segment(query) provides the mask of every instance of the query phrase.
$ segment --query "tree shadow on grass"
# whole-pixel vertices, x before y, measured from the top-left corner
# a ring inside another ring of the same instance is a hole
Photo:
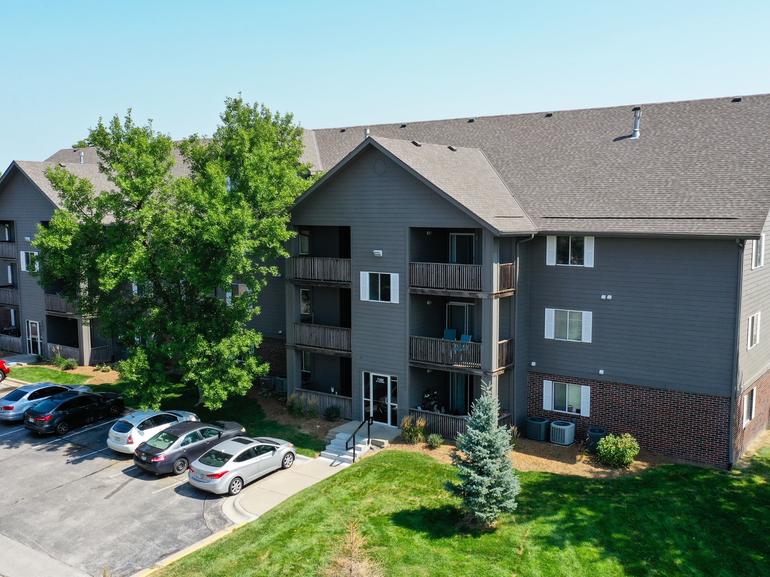
[[[442,539],[451,538],[460,535],[479,537],[489,532],[477,527],[473,527],[464,521],[464,514],[457,505],[445,505],[438,507],[421,507],[414,509],[396,511],[391,516],[393,523],[403,528],[417,533],[421,533],[432,539]]]

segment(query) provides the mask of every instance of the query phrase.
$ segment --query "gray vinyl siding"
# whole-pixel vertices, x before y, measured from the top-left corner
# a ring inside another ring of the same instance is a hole
[[[266,286],[262,290],[259,297],[260,314],[254,317],[249,323],[249,327],[257,330],[267,337],[278,338],[283,339],[285,334],[285,291],[284,286],[285,282],[284,275],[285,266],[282,261],[279,267],[282,276],[269,279]]]
[[[533,371],[621,382],[667,389],[729,396],[733,369],[738,266],[737,247],[734,240],[679,240],[669,239],[595,238],[595,268],[545,266],[546,238],[538,237],[530,246],[529,280],[530,308],[529,357],[517,359],[518,363],[536,361]],[[544,338],[544,311],[546,307],[593,311],[592,343],[563,342]],[[612,300],[601,300],[601,294],[612,294]]]
[[[770,258],[767,253],[770,242],[770,225],[766,222],[763,231],[766,235],[765,242],[765,253],[764,266],[752,270],[753,240],[746,241],[742,262],[742,289],[740,311],[739,340],[739,351],[738,376],[737,381],[742,389],[752,384],[757,378],[770,369]],[[748,327],[749,317],[760,311],[760,338],[758,344],[748,350]]]
[[[410,227],[436,227],[475,228],[479,225],[468,216],[444,200],[379,152],[369,148],[294,209],[292,221],[295,226],[351,226],[352,285],[351,289],[353,409],[355,419],[361,416],[361,373],[367,371],[397,376],[399,380],[399,412],[401,417],[408,411],[408,264]],[[399,273],[399,304],[360,301],[359,271]],[[383,250],[383,257],[375,257],[371,252],[376,249]]]
[[[9,175],[0,193],[0,220],[14,220],[16,244],[15,260],[17,268],[19,303],[19,319],[23,349],[26,353],[27,320],[39,321],[43,353],[45,354],[47,341],[46,316],[44,292],[34,277],[28,272],[21,271],[20,252],[37,250],[24,237],[33,239],[37,231],[37,225],[42,221],[50,220],[55,208],[51,202],[26,176],[14,168],[14,174]]]

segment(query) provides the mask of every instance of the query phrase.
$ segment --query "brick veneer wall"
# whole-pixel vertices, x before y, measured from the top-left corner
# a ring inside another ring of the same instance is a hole
[[[730,398],[697,394],[610,382],[584,379],[552,374],[530,373],[528,384],[528,415],[576,422],[576,439],[584,439],[590,425],[601,427],[613,433],[629,433],[635,436],[643,448],[673,457],[720,467],[728,467]],[[590,417],[583,417],[543,409],[543,380],[549,380],[590,386]]]
[[[281,339],[263,337],[263,341],[259,349],[259,354],[262,359],[270,364],[270,375],[286,377],[286,354],[285,341]]]
[[[737,402],[734,424],[734,451],[736,460],[740,457],[752,440],[768,428],[770,421],[770,370],[744,390]],[[746,399],[745,394],[755,389],[755,405],[754,418],[743,428],[743,412]]]

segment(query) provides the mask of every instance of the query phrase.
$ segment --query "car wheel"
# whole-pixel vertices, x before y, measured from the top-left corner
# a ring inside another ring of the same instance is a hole
[[[235,477],[231,482],[228,488],[229,495],[233,496],[239,494],[243,488],[243,480],[239,477]]]
[[[295,461],[295,457],[293,453],[289,452],[287,452],[283,457],[281,465],[283,469],[287,469],[291,467]]]
[[[173,475],[181,475],[187,470],[189,465],[187,460],[184,458],[178,458],[173,464]]]
[[[70,427],[66,421],[61,421],[56,425],[55,430],[56,434],[59,435],[65,435],[70,429]]]

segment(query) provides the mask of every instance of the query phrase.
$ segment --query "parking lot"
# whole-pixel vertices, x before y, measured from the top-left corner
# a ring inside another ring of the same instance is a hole
[[[186,483],[187,476],[157,478],[134,467],[131,457],[115,454],[105,446],[106,435],[113,419],[76,430],[63,437],[36,437],[18,424],[0,426],[0,534],[89,575],[101,575],[106,567],[116,576],[129,575],[228,526],[230,522],[222,513],[223,498],[197,491]],[[30,566],[30,576],[47,577]],[[4,568],[0,560],[0,576]]]

